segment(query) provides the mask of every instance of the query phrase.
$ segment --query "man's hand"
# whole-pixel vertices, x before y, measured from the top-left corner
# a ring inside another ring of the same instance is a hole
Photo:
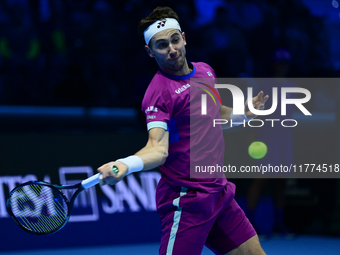
[[[263,91],[261,91],[257,96],[253,97],[252,101],[253,105],[256,110],[263,110],[265,105],[265,103],[269,97],[269,95],[265,95],[267,96],[263,97]],[[256,115],[249,110],[248,104],[248,100],[246,100],[245,105],[245,113],[247,118],[250,119],[255,117],[258,115]]]
[[[100,185],[104,185],[108,184],[110,185],[114,185],[124,178],[126,175],[128,171],[128,167],[123,163],[118,161],[114,162],[113,161],[103,165],[97,169],[102,175],[102,177],[104,178],[100,179]],[[112,167],[115,166],[118,168],[119,172],[116,174],[113,172]]]

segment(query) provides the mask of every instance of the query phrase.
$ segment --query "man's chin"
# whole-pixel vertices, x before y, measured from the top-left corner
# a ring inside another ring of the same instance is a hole
[[[184,65],[184,61],[178,61],[172,64],[172,69],[175,71],[179,71],[183,69]]]

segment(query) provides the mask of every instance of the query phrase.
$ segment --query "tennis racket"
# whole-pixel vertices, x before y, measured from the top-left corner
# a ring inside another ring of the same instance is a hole
[[[69,220],[74,202],[81,192],[99,183],[102,176],[99,173],[84,180],[80,183],[73,185],[54,185],[46,182],[36,181],[31,181],[24,183],[13,189],[10,193],[6,203],[7,210],[9,214],[18,226],[29,233],[37,235],[48,235],[56,232],[63,228]],[[70,201],[67,198],[61,190],[63,189],[77,189],[74,193]],[[119,169],[115,166],[113,166],[112,171],[117,174]]]

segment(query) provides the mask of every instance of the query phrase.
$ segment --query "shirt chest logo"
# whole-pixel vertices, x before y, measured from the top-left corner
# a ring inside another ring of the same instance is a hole
[[[190,88],[190,84],[185,84],[187,85],[184,85],[181,87],[175,90],[176,93],[179,94],[186,90],[186,89]]]

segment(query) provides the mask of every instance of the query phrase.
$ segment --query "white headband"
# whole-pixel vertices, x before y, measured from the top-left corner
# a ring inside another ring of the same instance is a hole
[[[144,36],[146,44],[148,45],[153,36],[157,33],[167,29],[173,28],[177,29],[181,31],[181,28],[177,20],[172,18],[164,18],[166,19],[159,20],[150,25],[144,32]]]

